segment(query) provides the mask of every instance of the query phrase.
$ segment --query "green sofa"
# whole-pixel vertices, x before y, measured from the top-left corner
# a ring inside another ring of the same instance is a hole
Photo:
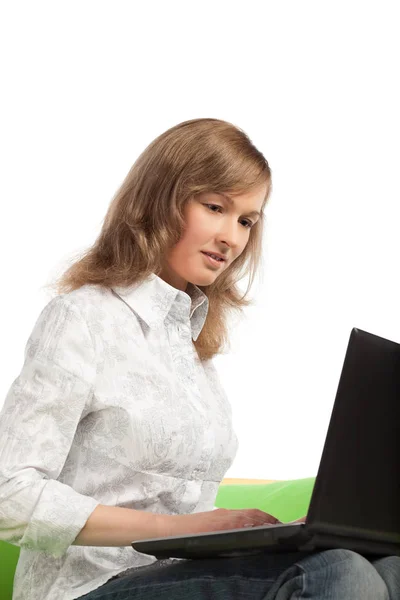
[[[219,488],[215,503],[218,508],[238,509],[243,508],[257,508],[269,513],[283,522],[293,521],[307,514],[315,481],[315,477],[297,480],[281,481],[265,484],[221,484]],[[19,554],[19,547],[0,541],[0,600],[11,600],[14,574]]]

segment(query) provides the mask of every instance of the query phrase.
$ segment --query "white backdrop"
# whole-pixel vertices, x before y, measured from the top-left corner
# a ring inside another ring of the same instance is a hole
[[[23,365],[24,347],[39,313],[50,298],[42,288],[65,260],[94,241],[112,196],[139,154],[152,139],[171,126],[190,118],[211,117],[228,120],[242,127],[267,158],[272,168],[274,189],[267,212],[263,271],[251,294],[256,304],[245,311],[245,317],[232,327],[232,353],[217,357],[215,362],[233,407],[234,425],[241,442],[237,457],[227,476],[290,479],[316,475],[350,331],[354,326],[400,342],[399,223],[400,96],[398,87],[400,43],[396,1],[289,1],[145,2],[85,0],[20,2],[3,3],[0,13],[0,49],[2,58],[1,137],[1,351],[0,406]]]

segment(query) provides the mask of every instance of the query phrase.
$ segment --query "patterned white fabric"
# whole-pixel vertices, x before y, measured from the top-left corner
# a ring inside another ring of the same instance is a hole
[[[9,390],[0,415],[0,538],[22,547],[15,577],[13,600],[72,600],[89,592],[124,570],[154,563],[156,558],[134,551],[132,547],[96,547],[71,545],[98,504],[131,508],[157,513],[180,514],[212,510],[219,485],[237,453],[238,440],[232,428],[231,408],[212,360],[200,362],[193,342],[201,332],[208,312],[208,297],[196,286],[189,283],[186,292],[176,289],[154,274],[144,283],[127,288],[108,289],[93,284],[53,298],[41,312],[26,345],[23,368]]]

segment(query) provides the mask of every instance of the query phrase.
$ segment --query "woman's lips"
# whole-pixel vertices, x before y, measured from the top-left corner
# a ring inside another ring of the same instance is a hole
[[[204,252],[202,252],[203,255],[209,264],[213,266],[218,268],[222,266],[223,265],[225,261],[219,261],[215,259],[214,259]]]

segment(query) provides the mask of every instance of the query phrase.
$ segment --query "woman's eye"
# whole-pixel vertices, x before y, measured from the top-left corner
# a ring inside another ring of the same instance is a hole
[[[209,204],[204,204],[213,212],[218,212],[213,210],[211,209],[213,208],[221,209],[223,208],[219,205]],[[253,223],[251,221],[247,220],[243,220],[244,224],[245,223],[247,224],[243,226],[250,229],[253,225]]]
[[[222,207],[218,205],[208,204],[205,205],[211,208],[209,209],[213,208],[217,208],[221,209]],[[216,211],[211,211],[214,212]]]

